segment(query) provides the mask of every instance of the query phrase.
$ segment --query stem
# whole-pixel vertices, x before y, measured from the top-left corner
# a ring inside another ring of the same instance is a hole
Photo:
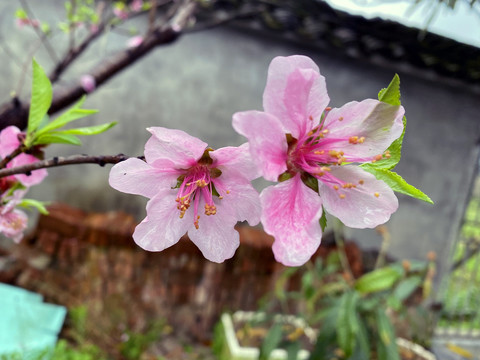
[[[377,259],[375,264],[374,269],[377,269],[383,266],[385,263],[386,254],[390,244],[390,238],[391,240],[390,234],[385,226],[384,226],[376,228],[378,232],[379,231],[382,237],[382,242]]]
[[[158,46],[169,44],[177,40],[194,14],[198,4],[193,0],[184,0],[178,8],[173,18],[165,24],[156,26],[154,31],[146,37],[141,45],[133,49],[127,49],[105,60],[88,73],[94,77],[97,89],[115,75],[143,57]],[[0,130],[10,125],[15,125],[20,128],[27,127],[29,103],[23,103],[18,100],[17,102],[19,106],[15,106],[11,102],[0,107]],[[82,97],[86,92],[79,82],[71,88],[56,91],[53,97],[51,106],[48,112],[51,115],[61,110],[70,105]],[[55,70],[50,77],[52,81],[58,78],[57,74],[63,72],[65,68],[65,64],[60,71]],[[72,58],[67,65],[68,66],[78,54],[72,54]]]
[[[80,155],[76,155],[65,157],[56,157],[12,168],[4,169],[0,169],[0,178],[17,174],[28,174],[35,170],[46,168],[69,165],[91,163],[103,166],[106,164],[116,164],[129,158],[129,157],[123,154],[117,154],[119,155],[96,156]]]
[[[49,41],[47,37],[38,27],[32,26],[35,32],[38,36],[41,42],[44,46],[47,51],[47,52],[53,61],[53,62],[57,62],[58,58],[56,53],[53,47]],[[21,4],[21,5],[27,14],[30,20],[31,19],[36,19],[26,0],[19,0]]]
[[[349,279],[348,283],[350,284],[354,281],[354,277],[347,258],[346,255],[344,240],[343,231],[343,225],[338,219],[334,225],[334,234],[335,242],[337,246],[340,260],[342,265],[343,270],[348,274]]]
[[[9,162],[14,158],[19,155],[23,152],[23,146],[19,146],[19,147],[15,149],[15,150],[4,158],[0,163],[0,169],[1,169],[5,168],[8,163]]]

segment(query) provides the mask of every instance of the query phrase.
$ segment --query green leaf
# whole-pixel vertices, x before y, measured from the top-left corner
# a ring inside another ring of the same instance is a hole
[[[356,340],[356,337],[359,327],[356,306],[357,306],[358,296],[358,292],[351,291],[343,294],[340,301],[336,325],[337,339],[339,346],[343,351],[347,359],[353,352]]]
[[[322,234],[324,232],[327,225],[327,222],[326,213],[323,207],[322,211],[322,215],[320,219],[319,220],[320,225],[322,230]]]
[[[396,337],[390,320],[385,313],[385,308],[378,308],[376,312],[376,324],[378,327],[377,332],[379,337],[379,341],[377,342],[378,358],[380,360],[400,360],[397,344],[396,346]]]
[[[19,19],[28,19],[28,16],[24,9],[20,9],[22,8],[15,10],[15,17]]]
[[[84,95],[79,101],[66,111],[55,119],[37,131],[37,135],[43,134],[50,131],[60,128],[75,120],[83,118],[89,116],[98,112],[97,110],[80,109],[84,102],[86,98]]]
[[[19,204],[19,206],[26,208],[34,208],[38,210],[41,214],[48,215],[49,213],[45,206],[45,205],[49,204],[44,202],[43,202],[32,199],[23,199]]]
[[[405,300],[407,298],[420,286],[422,282],[422,278],[419,276],[414,276],[405,279],[400,282],[399,283],[396,287],[393,294],[395,297],[401,301]]]
[[[33,145],[45,145],[55,143],[61,144],[80,145],[82,144],[80,140],[77,136],[70,134],[65,134],[52,132],[48,132],[50,133],[43,134],[36,138]]]
[[[382,89],[378,94],[378,100],[387,103],[391,105],[397,106],[401,105],[400,96],[401,98],[400,91],[400,79],[397,73],[395,75],[390,83],[387,88]]]
[[[356,314],[358,323],[358,331],[356,337],[356,344],[354,354],[350,360],[371,360],[370,347],[370,340],[366,323],[365,319],[358,315],[358,313]]]
[[[29,115],[28,120],[28,134],[32,133],[35,131],[50,107],[52,99],[52,87],[50,81],[43,70],[33,58],[32,62],[33,74],[32,87],[32,91]]]
[[[335,339],[335,327],[327,327],[319,332],[315,346],[313,350],[310,355],[309,360],[330,360],[334,354],[334,350],[336,346]]]
[[[112,123],[108,123],[94,126],[64,130],[56,132],[56,133],[67,134],[82,135],[86,136],[99,134],[106,131],[111,128],[117,124],[117,122],[110,122]]]
[[[403,120],[403,131],[400,137],[393,142],[387,150],[391,153],[389,158],[385,158],[369,165],[375,168],[386,169],[390,170],[394,168],[400,160],[401,156],[401,150],[406,127],[406,118],[404,115]],[[378,96],[378,100],[394,106],[401,106],[400,96],[400,81],[399,77],[396,73],[394,77],[388,87],[383,89],[379,92]]]
[[[388,266],[373,271],[366,274],[362,276],[356,281],[355,285],[355,289],[362,294],[367,294],[375,292],[383,291],[391,288],[399,278],[403,275],[402,272],[395,268]]]
[[[390,154],[390,158],[384,158],[374,163],[370,163],[361,165],[359,166],[363,167],[367,165],[373,168],[384,169],[391,170],[397,165],[401,158],[401,153],[402,145],[406,127],[406,118],[404,115],[403,120],[403,131],[400,137],[393,142],[387,150]]]
[[[297,267],[289,267],[284,270],[279,277],[275,283],[274,292],[277,298],[281,301],[285,300],[286,299],[285,290],[286,285],[292,276],[297,272],[299,268]]]
[[[296,342],[289,342],[289,343],[285,345],[285,349],[287,352],[287,360],[297,360],[298,358],[298,354],[301,348],[300,344],[297,340]]]
[[[372,167],[371,164],[365,164],[361,166],[363,169],[372,174],[379,180],[383,181],[392,188],[392,190],[396,191],[429,203],[433,205],[433,201],[424,193],[422,191],[407,183],[401,176],[394,172],[390,171],[386,169],[380,169]]]
[[[259,360],[266,360],[269,358],[270,354],[274,349],[278,347],[282,339],[282,325],[279,323],[275,323],[269,330],[261,346]]]

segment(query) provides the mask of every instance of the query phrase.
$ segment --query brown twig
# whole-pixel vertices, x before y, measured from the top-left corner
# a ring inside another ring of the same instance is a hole
[[[162,26],[157,26],[153,32],[147,36],[140,45],[132,49],[127,49],[104,61],[90,72],[95,80],[96,89],[112,77],[147,54],[157,46],[171,43],[178,38],[194,13],[198,3],[194,0],[184,0],[173,18],[167,23]],[[0,130],[9,125],[15,125],[20,128],[25,128],[27,124],[29,103],[21,103],[17,98],[17,105],[10,103],[5,105],[0,108]],[[48,113],[51,115],[61,110],[70,105],[82,97],[86,92],[78,81],[75,86],[55,93]],[[74,60],[74,56],[70,61]]]
[[[19,147],[15,149],[15,150],[0,161],[0,169],[1,169],[5,168],[8,163],[14,158],[23,152],[23,146],[19,146]]]
[[[36,26],[32,26],[34,30],[38,36],[41,42],[44,46],[52,60],[55,62],[59,61],[56,53],[53,47],[44,33]],[[26,0],[19,0],[29,19],[34,19],[34,15],[28,4]]]
[[[96,164],[103,166],[106,164],[116,164],[129,158],[128,156],[121,154],[116,155],[98,156],[76,155],[65,157],[56,157],[16,167],[0,170],[0,178],[17,174],[28,174],[38,169],[54,167],[77,164]]]

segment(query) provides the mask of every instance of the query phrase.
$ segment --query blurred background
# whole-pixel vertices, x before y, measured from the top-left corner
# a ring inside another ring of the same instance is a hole
[[[398,172],[406,181],[428,194],[436,204],[432,205],[398,194],[400,207],[381,231],[343,229],[342,237],[356,246],[347,257],[352,260],[353,253],[362,252],[357,258],[368,263],[368,254],[382,252],[392,261],[434,261],[433,289],[426,302],[441,308],[434,324],[438,359],[461,358],[478,344],[480,287],[480,184],[478,177],[480,126],[478,111],[480,88],[480,8],[476,1],[377,1],[343,0],[249,1],[193,1],[195,8],[181,24],[181,35],[143,52],[128,44],[133,36],[142,36],[145,45],[155,32],[152,23],[162,31],[172,25],[189,5],[189,1],[157,1],[155,13],[147,7],[105,27],[55,82],[54,99],[79,90],[81,76],[91,73],[97,80],[97,89],[88,95],[84,107],[101,111],[84,122],[92,125],[118,120],[116,127],[104,134],[84,139],[81,147],[57,145],[46,148],[46,158],[75,154],[140,156],[149,134],[145,129],[153,125],[180,129],[207,142],[213,149],[246,141],[231,128],[232,113],[253,109],[262,110],[262,98],[269,63],[274,57],[301,54],[312,57],[325,77],[332,107],[339,107],[348,102],[377,97],[378,91],[387,86],[397,72],[401,80],[401,101],[406,110],[407,126]],[[256,310],[260,298],[273,288],[284,268],[272,260],[271,239],[258,228],[241,227],[242,243],[235,257],[220,265],[201,260],[199,252],[187,241],[161,254],[148,254],[132,246],[131,231],[145,215],[146,199],[117,192],[107,185],[110,166],[82,165],[50,169],[46,180],[29,191],[29,197],[53,203],[50,218],[31,214],[29,236],[19,247],[2,239],[0,281],[44,294],[47,300],[74,309],[74,315],[67,315],[67,325],[75,329],[75,316],[95,317],[110,309],[112,313],[105,318],[108,340],[91,330],[82,336],[109,343],[122,343],[120,336],[134,330],[144,334],[159,324],[147,323],[154,317],[163,319],[161,336],[209,345],[213,325],[223,310]],[[89,20],[74,30],[64,1],[1,1],[0,6],[0,105],[0,124],[4,127],[13,121],[6,116],[14,95],[28,105],[32,55],[49,75],[62,59],[92,33]],[[110,14],[119,4],[106,1],[66,1],[78,9],[84,6]],[[49,30],[16,24],[15,12],[21,8],[30,17],[50,26]],[[117,73],[105,76],[105,70],[122,55],[132,58]],[[69,333],[60,335],[72,342],[80,341]],[[184,344],[175,343],[182,355],[187,357]],[[327,247],[333,226],[328,226],[325,241]],[[268,183],[259,181],[255,183],[259,191]],[[127,357],[121,351],[114,354],[118,358]],[[124,309],[134,305],[133,314]],[[123,3],[127,11],[133,2]],[[446,346],[452,342],[461,349]]]

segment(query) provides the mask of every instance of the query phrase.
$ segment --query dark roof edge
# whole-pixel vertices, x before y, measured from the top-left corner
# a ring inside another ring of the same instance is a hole
[[[480,48],[459,42],[449,38],[402,25],[394,21],[377,18],[369,19],[334,9],[324,1],[311,1],[308,9],[298,9],[271,5],[267,11],[258,16],[236,22],[236,26],[254,31],[266,32],[274,37],[289,40],[301,45],[324,50],[352,58],[366,61],[398,71],[408,72],[420,77],[441,82],[455,86],[461,86],[480,94]]]

